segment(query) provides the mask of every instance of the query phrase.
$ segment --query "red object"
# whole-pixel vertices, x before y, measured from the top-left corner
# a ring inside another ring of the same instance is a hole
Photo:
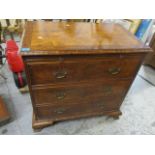
[[[24,71],[24,66],[22,58],[19,52],[19,49],[15,41],[12,40],[8,40],[6,43],[6,57],[11,71],[16,73]]]

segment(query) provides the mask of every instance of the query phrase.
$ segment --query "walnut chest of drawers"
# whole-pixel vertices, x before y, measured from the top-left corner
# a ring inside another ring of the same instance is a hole
[[[35,130],[49,125],[56,121],[72,119],[91,116],[106,115],[112,116],[117,118],[121,114],[120,107],[122,102],[140,67],[143,60],[147,53],[151,52],[150,48],[145,46],[126,30],[119,25],[115,24],[104,24],[86,23],[60,22],[56,23],[39,21],[41,22],[27,22],[23,36],[21,48],[21,51],[24,62],[33,108],[33,118],[32,125]]]

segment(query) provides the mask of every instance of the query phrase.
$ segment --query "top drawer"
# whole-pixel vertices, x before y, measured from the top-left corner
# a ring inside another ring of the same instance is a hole
[[[138,68],[141,61],[142,56],[138,55],[128,55],[130,56],[116,54],[118,55],[96,56],[72,56],[56,57],[42,58],[28,59],[26,62],[27,67],[30,77],[31,85],[44,84],[60,83],[71,82],[76,82],[94,80],[101,80],[104,78],[112,79],[129,78],[134,76]]]

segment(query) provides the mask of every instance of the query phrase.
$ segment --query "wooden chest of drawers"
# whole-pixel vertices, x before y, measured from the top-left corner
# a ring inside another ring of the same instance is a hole
[[[57,121],[91,116],[104,115],[109,115],[117,118],[121,114],[120,110],[120,106],[129,88],[132,83],[143,60],[147,53],[151,52],[150,48],[145,46],[123,28],[116,24],[105,24],[83,23],[62,22],[58,23],[46,22],[28,22],[26,25],[21,48],[21,52],[24,60],[29,88],[34,112],[33,119],[33,129],[42,128]]]

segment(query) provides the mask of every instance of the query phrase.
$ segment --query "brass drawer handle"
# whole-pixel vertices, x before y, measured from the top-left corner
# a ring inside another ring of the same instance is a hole
[[[67,110],[65,108],[61,108],[54,111],[54,112],[58,114],[62,114]]]
[[[108,71],[110,74],[115,75],[119,73],[120,73],[121,69],[122,68],[113,67],[111,68],[109,68]]]
[[[67,75],[67,71],[60,71],[56,72],[55,76],[57,79],[61,79],[66,77]]]
[[[59,99],[60,100],[65,98],[66,94],[67,93],[61,92],[60,92],[56,94],[57,99]]]

